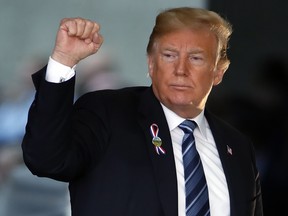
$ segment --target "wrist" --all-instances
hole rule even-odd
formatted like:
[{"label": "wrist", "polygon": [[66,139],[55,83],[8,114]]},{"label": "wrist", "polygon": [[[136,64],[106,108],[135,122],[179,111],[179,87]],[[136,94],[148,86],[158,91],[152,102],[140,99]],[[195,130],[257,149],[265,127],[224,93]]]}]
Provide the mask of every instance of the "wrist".
[{"label": "wrist", "polygon": [[51,56],[52,59],[62,64],[71,68],[75,66],[79,61],[75,59],[68,55],[61,53],[57,52],[53,52]]}]

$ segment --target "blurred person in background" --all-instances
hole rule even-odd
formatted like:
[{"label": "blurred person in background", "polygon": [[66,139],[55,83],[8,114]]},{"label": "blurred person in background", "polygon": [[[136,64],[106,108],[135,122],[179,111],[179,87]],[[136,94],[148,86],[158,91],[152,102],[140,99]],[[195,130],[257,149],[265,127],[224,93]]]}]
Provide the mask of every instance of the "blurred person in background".
[{"label": "blurred person in background", "polygon": [[40,56],[32,58],[32,57],[19,67],[19,76],[12,81],[18,85],[12,85],[3,92],[4,97],[0,105],[0,216],[7,216],[66,216],[70,215],[70,206],[67,183],[57,182],[47,178],[43,179],[38,178],[31,174],[23,162],[21,147],[21,143],[25,130],[25,125],[27,121],[28,111],[34,97],[34,87],[31,81],[31,71],[40,69],[45,65],[44,58]]},{"label": "blurred person in background", "polygon": [[13,83],[17,83],[17,85],[12,85],[5,88],[5,91],[2,91],[3,98],[0,104],[0,183],[4,181],[7,176],[9,175],[9,171],[16,165],[23,162],[22,158],[21,143],[23,136],[25,132],[25,125],[27,121],[28,111],[32,101],[34,97],[34,87],[30,80],[31,74],[31,70],[36,70],[46,65],[42,57],[35,57],[28,60],[30,61],[25,61],[24,65],[20,65],[21,71],[18,76],[14,78]]},{"label": "blurred person in background", "polygon": [[[258,169],[256,165],[254,149],[250,139],[209,112],[205,107],[206,102],[212,88],[220,83],[230,63],[227,54],[227,48],[232,29],[229,23],[216,13],[203,9],[185,7],[163,10],[157,17],[147,48],[148,71],[153,84],[149,87],[130,87],[121,89],[94,91],[83,95],[73,104],[76,74],[75,67],[82,60],[98,51],[103,41],[99,24],[90,20],[81,18],[66,18],[61,21],[57,34],[55,46],[47,66],[32,75],[37,95],[31,106],[22,145],[24,160],[31,172],[40,177],[47,177],[60,181],[69,182],[72,216],[108,215],[142,216],[227,215],[236,216],[263,215],[261,189]],[[189,139],[195,136],[195,145],[201,159],[197,164],[203,164],[204,175],[200,178],[206,182],[200,191],[200,202],[189,203],[191,197],[186,197],[193,186],[200,184],[199,178],[188,186],[184,182],[191,182],[184,175],[187,169],[184,165],[187,154],[182,159],[182,139],[186,140],[182,126],[182,122],[196,126],[194,133],[190,132]]]},{"label": "blurred person in background", "polygon": [[118,63],[116,57],[112,53],[112,51],[105,50],[101,49],[97,56],[93,55],[88,57],[77,65],[77,70],[82,72],[77,75],[77,81],[75,91],[76,98],[77,98],[85,93],[97,90],[108,89],[115,89],[123,87],[129,85],[121,76],[121,69]]},{"label": "blurred person in background", "polygon": [[25,131],[25,125],[27,121],[27,112],[34,97],[34,87],[30,80],[31,70],[43,67],[44,63],[43,59],[39,57],[30,58],[34,60],[27,61],[24,65],[20,65],[21,73],[12,80],[16,85],[7,86],[4,91],[2,91],[3,98],[0,104],[0,120],[1,118],[0,127],[0,145],[5,146],[20,145],[23,135]]}]

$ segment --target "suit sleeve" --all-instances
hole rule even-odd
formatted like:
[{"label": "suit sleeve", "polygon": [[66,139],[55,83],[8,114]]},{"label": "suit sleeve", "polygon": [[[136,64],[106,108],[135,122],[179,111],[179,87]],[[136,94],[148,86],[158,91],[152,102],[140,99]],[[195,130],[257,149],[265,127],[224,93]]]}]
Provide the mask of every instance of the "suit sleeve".
[{"label": "suit sleeve", "polygon": [[50,177],[62,181],[68,181],[77,175],[77,170],[80,170],[82,163],[80,156],[77,154],[77,160],[72,160],[70,158],[75,158],[76,147],[71,140],[72,122],[71,114],[73,109],[74,93],[75,78],[59,84],[47,82],[45,79],[46,66],[43,69],[32,75],[33,82],[36,90],[35,98],[31,105],[25,130],[26,130],[22,143],[22,147],[24,162],[33,174],[40,176]]},{"label": "suit sleeve", "polygon": [[261,187],[260,174],[257,168],[256,164],[255,151],[253,145],[251,145],[252,152],[252,156],[253,164],[255,175],[255,190],[256,190],[255,195],[255,199],[254,214],[252,215],[259,216],[263,216],[263,207],[262,192]]}]

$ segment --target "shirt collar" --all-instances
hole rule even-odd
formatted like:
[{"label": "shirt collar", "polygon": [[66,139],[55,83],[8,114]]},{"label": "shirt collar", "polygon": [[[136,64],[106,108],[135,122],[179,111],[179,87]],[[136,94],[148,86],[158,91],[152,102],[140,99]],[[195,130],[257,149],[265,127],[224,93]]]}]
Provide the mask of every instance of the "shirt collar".
[{"label": "shirt collar", "polygon": [[[168,125],[170,131],[174,130],[177,126],[185,120],[185,119],[179,116],[174,112],[169,109],[161,103]],[[199,115],[192,119],[189,120],[193,120],[197,123],[200,133],[206,138],[207,138],[205,121],[204,110],[199,114]]]}]

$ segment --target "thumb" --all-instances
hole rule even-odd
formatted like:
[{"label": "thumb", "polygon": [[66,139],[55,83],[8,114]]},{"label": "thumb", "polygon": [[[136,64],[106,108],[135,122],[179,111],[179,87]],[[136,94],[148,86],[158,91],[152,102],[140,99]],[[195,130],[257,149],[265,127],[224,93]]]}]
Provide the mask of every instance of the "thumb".
[{"label": "thumb", "polygon": [[97,33],[95,33],[92,39],[92,42],[99,45],[100,47],[103,42],[103,36],[101,34]]}]

